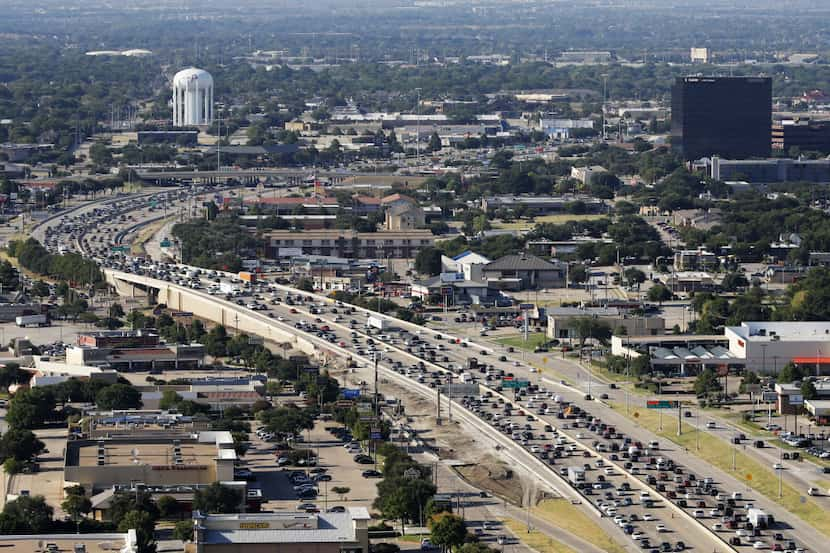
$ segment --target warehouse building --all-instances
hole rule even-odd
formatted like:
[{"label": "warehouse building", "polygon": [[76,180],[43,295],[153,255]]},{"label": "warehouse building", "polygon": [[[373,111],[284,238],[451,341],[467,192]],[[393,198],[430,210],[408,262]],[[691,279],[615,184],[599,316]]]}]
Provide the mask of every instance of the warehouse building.
[{"label": "warehouse building", "polygon": [[812,321],[810,322],[744,322],[739,326],[725,327],[724,334],[729,342],[729,350],[734,356],[745,360],[746,366],[767,374],[775,374],[787,363],[810,366],[818,374],[826,372],[830,366],[830,321]]},{"label": "warehouse building", "polygon": [[243,547],[246,553],[271,553],[277,551],[281,553],[369,553],[368,523],[371,518],[364,507],[348,507],[344,513],[317,513],[283,512],[240,514],[211,514],[193,513],[194,534],[192,543],[186,543],[185,553],[238,553]]}]

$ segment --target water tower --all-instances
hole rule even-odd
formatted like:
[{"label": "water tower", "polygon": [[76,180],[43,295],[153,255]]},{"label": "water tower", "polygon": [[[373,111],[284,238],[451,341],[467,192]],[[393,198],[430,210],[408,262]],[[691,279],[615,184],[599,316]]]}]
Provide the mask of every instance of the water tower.
[{"label": "water tower", "polygon": [[214,84],[212,76],[204,70],[190,67],[177,73],[173,79],[173,127],[198,126],[208,126],[213,122],[214,108]]}]

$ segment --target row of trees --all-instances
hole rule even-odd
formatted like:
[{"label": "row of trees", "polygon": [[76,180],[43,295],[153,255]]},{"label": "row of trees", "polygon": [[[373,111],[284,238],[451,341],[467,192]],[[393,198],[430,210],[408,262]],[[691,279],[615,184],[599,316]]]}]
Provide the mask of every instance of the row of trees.
[{"label": "row of trees", "polygon": [[23,267],[35,273],[60,280],[68,281],[78,284],[94,284],[102,281],[102,275],[96,263],[85,259],[77,253],[55,254],[50,254],[36,239],[30,238],[24,241],[11,241],[8,245],[8,250],[11,255],[16,258]]}]

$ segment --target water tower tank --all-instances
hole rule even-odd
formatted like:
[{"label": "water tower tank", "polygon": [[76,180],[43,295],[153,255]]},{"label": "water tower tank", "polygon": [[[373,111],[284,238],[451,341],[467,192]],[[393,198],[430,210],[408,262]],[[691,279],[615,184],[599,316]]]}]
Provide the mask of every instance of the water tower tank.
[{"label": "water tower tank", "polygon": [[205,70],[190,67],[177,73],[173,79],[173,127],[198,126],[209,126],[213,120],[214,84],[212,76]]}]

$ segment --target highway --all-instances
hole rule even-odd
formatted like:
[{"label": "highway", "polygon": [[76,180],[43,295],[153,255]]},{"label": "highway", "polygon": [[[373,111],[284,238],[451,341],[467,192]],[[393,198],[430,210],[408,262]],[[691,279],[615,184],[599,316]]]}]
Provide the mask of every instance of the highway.
[{"label": "highway", "polygon": [[[389,377],[406,381],[412,390],[435,395],[431,386],[443,383],[449,373],[461,373],[469,357],[475,356],[498,371],[539,382],[539,376],[508,354],[496,357],[494,349],[397,320],[389,320],[399,331],[382,335],[366,333],[365,324],[369,311],[333,305],[330,299],[275,285],[254,294],[243,303],[266,306],[265,311],[253,310],[208,293],[157,279],[154,284],[161,289],[177,289],[179,294],[198,296],[250,318],[261,318],[261,323],[275,327],[281,332],[302,335],[319,347],[368,365],[373,355],[384,355],[380,368]],[[481,419],[456,402],[452,408],[456,416],[464,417],[466,423],[485,431],[511,456],[510,461],[524,464],[560,492],[573,492],[557,472],[549,468],[531,448],[542,444],[527,443],[516,449],[515,441],[489,429]],[[733,550],[720,539],[729,535],[718,531],[718,538],[710,529],[717,521],[694,516],[694,510],[669,506],[684,523],[664,521],[686,545],[701,550]],[[599,403],[586,401],[580,391],[543,378],[540,383],[565,400],[590,411],[607,425],[612,425],[632,440],[647,443],[657,438]],[[824,537],[764,498],[752,497],[754,504],[775,515],[777,520],[790,524],[799,542],[818,552]],[[743,489],[743,485],[729,476],[685,453],[661,450],[660,456],[682,458],[685,469],[713,478],[724,494]],[[562,438],[573,441],[575,446],[618,470],[630,482],[645,486],[638,475],[618,466],[609,453],[598,453],[586,438],[577,438],[578,431],[562,427],[557,429]],[[536,423],[554,426],[559,422],[555,415],[532,414],[532,408],[514,398],[501,398],[524,408]],[[107,269],[108,278],[136,281],[136,275]],[[493,379],[482,381],[479,376],[479,383],[488,385],[491,393],[497,393]],[[412,378],[400,374],[398,370],[408,366],[414,371]],[[321,318],[322,311],[338,310],[334,317]],[[406,344],[405,335],[418,337],[414,346]],[[316,304],[313,308],[298,299],[301,295]],[[771,546],[771,535],[762,535],[759,539]],[[296,298],[293,306],[286,302],[288,294]],[[348,315],[339,314],[348,308]]]}]

